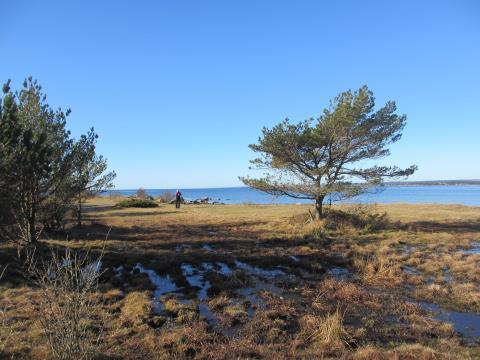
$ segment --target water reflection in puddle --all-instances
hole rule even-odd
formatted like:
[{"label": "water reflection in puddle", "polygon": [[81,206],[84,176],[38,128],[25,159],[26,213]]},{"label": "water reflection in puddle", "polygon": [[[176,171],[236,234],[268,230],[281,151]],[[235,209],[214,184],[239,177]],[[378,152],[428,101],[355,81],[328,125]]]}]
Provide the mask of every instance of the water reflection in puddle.
[{"label": "water reflection in puddle", "polygon": [[247,264],[243,262],[236,260],[235,259],[235,263],[236,267],[250,274],[269,279],[275,278],[276,277],[286,275],[283,271],[278,269],[270,270],[261,269],[261,268]]},{"label": "water reflection in puddle", "polygon": [[[156,313],[162,313],[164,309],[162,301],[160,299],[163,295],[170,294],[174,294],[177,300],[183,304],[192,304],[196,303],[200,316],[206,320],[211,327],[216,328],[219,332],[227,334],[231,330],[219,328],[219,322],[215,315],[209,308],[207,304],[208,296],[208,291],[211,287],[211,282],[205,279],[205,274],[209,272],[216,272],[224,276],[230,276],[235,273],[235,270],[229,267],[226,263],[220,262],[211,263],[205,262],[198,266],[196,266],[186,263],[180,265],[182,273],[191,287],[198,289],[196,296],[196,300],[187,300],[181,292],[182,288],[178,288],[168,274],[163,276],[158,275],[154,270],[145,268],[141,263],[135,265],[134,270],[147,274],[150,280],[155,287],[153,302],[153,308]],[[272,280],[281,276],[288,276],[285,272],[279,269],[267,270],[235,260],[235,268],[246,272],[251,278],[251,282],[252,286],[238,289],[235,292],[239,299],[231,299],[236,303],[244,303],[248,317],[252,319],[257,309],[262,309],[266,308],[266,303],[260,296],[261,292],[267,292],[278,296],[283,299],[285,296],[289,296],[286,291],[277,286]],[[114,269],[116,274],[120,277],[124,270],[122,266]]]},{"label": "water reflection in puddle", "polygon": [[207,252],[209,252],[213,251],[213,248],[208,244],[204,244],[202,247],[203,250]]},{"label": "water reflection in puddle", "polygon": [[232,274],[233,272],[227,264],[220,262],[216,262],[217,266],[219,266],[219,268],[218,272],[223,275],[226,276],[228,276]]},{"label": "water reflection in puddle", "polygon": [[419,305],[423,310],[429,311],[433,313],[436,320],[438,320],[452,323],[454,327],[454,330],[468,338],[480,337],[480,314],[469,313],[465,312],[448,311],[438,306],[439,305],[424,302],[420,302]]},{"label": "water reflection in puddle", "polygon": [[461,252],[464,254],[471,255],[476,254],[480,254],[480,241],[475,241],[470,243],[470,247],[467,249],[463,249]]},{"label": "water reflection in puddle", "polygon": [[211,264],[205,263],[201,266],[205,269],[205,271],[201,271],[195,268],[189,264],[182,264],[181,266],[182,272],[190,286],[198,288],[197,297],[200,301],[204,301],[208,298],[207,294],[208,290],[211,286],[210,282],[204,279],[204,273],[208,268],[212,269]]},{"label": "water reflection in puddle", "polygon": [[179,244],[175,246],[175,252],[178,253],[183,251],[188,250],[192,248],[191,245],[181,244]]},{"label": "water reflection in puddle", "polygon": [[353,277],[351,273],[348,269],[340,267],[332,267],[327,270],[328,274],[333,277],[338,281],[344,281],[348,280]]},{"label": "water reflection in puddle", "polygon": [[409,275],[415,276],[419,276],[422,275],[421,271],[420,271],[415,267],[407,265],[402,265],[402,267],[401,267],[403,272]]},{"label": "water reflection in puddle", "polygon": [[219,322],[218,321],[216,317],[206,304],[203,303],[199,303],[198,306],[199,313],[207,322],[210,326],[215,327],[217,326]]},{"label": "water reflection in puddle", "polygon": [[115,274],[115,277],[119,279],[121,279],[125,270],[124,266],[122,265],[119,266],[113,269]]},{"label": "water reflection in puddle", "polygon": [[153,270],[144,268],[140,263],[137,263],[134,268],[134,270],[137,270],[141,273],[147,274],[150,280],[155,287],[154,294],[154,298],[153,303],[154,311],[159,312],[163,311],[163,305],[160,300],[160,297],[168,293],[174,292],[178,290],[177,286],[171,279],[169,275],[160,276]]}]

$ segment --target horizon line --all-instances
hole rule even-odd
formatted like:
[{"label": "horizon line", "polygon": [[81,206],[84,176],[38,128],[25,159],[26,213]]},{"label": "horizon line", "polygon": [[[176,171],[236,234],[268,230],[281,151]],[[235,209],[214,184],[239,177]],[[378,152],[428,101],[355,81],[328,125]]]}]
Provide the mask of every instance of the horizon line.
[{"label": "horizon line", "polygon": [[[207,187],[186,187],[164,188],[145,188],[141,186],[134,188],[114,188],[105,191],[135,191],[141,188],[145,190],[174,190],[178,189],[189,190],[217,189],[247,188],[249,188],[248,186],[240,185],[238,186],[229,186]],[[455,182],[478,182],[480,186],[480,179],[438,179],[434,180],[414,180],[396,181],[392,181],[384,182],[384,184],[407,184],[430,183]]]}]

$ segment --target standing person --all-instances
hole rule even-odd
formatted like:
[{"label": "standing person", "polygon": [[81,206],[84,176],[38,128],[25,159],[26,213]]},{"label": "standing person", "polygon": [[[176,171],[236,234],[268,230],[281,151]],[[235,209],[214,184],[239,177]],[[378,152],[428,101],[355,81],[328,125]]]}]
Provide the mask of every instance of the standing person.
[{"label": "standing person", "polygon": [[175,196],[176,197],[175,206],[176,208],[180,208],[181,199],[182,195],[180,191],[177,189]]}]

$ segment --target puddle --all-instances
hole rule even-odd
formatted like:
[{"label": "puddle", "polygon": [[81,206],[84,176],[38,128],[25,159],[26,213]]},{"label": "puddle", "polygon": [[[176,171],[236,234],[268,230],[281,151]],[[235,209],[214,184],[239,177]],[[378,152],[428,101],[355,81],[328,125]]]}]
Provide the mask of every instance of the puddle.
[{"label": "puddle", "polygon": [[205,243],[202,247],[203,250],[209,252],[213,251],[213,249],[210,245],[206,244]]},{"label": "puddle", "polygon": [[475,241],[470,243],[470,247],[468,249],[464,249],[460,252],[463,254],[470,255],[476,254],[480,254],[480,241]]},{"label": "puddle", "polygon": [[[273,280],[279,277],[290,276],[290,275],[279,269],[266,270],[237,260],[235,260],[236,268],[245,271],[251,278],[251,286],[235,290],[236,294],[247,302],[246,309],[247,314],[250,319],[255,315],[255,311],[259,309],[265,309],[267,304],[261,297],[260,293],[264,291],[275,295],[282,299],[286,297],[291,297],[286,292],[286,291],[276,285]],[[229,270],[227,273],[233,272],[227,267],[223,270]],[[221,269],[220,272],[224,273]]]},{"label": "puddle", "polygon": [[328,274],[333,277],[338,281],[346,281],[353,277],[351,273],[348,269],[340,267],[332,267],[327,270]]},{"label": "puddle", "polygon": [[400,245],[399,248],[401,251],[403,253],[408,255],[412,253],[412,252],[417,249],[413,246],[404,244],[402,245]]},{"label": "puddle", "polygon": [[266,245],[266,244],[259,241],[258,241],[256,242],[255,243],[255,247],[259,249],[266,248],[270,247]]},{"label": "puddle", "polygon": [[447,284],[451,284],[452,282],[452,277],[450,272],[448,268],[444,268],[443,271],[443,275],[444,279]]},{"label": "puddle", "polygon": [[207,263],[202,263],[202,267],[204,270],[205,271],[214,271],[214,267],[213,264],[209,263],[205,262]]},{"label": "puddle", "polygon": [[422,275],[421,271],[420,271],[415,267],[406,265],[402,265],[401,267],[402,271],[408,275],[415,276],[420,276]]},{"label": "puddle", "polygon": [[[190,286],[199,288],[199,291],[197,293],[197,298],[201,301],[208,299],[207,291],[211,286],[210,282],[204,279],[204,271],[202,272],[195,268],[189,264],[184,264],[181,265],[182,272]],[[210,268],[210,270],[213,270],[213,266],[207,263],[203,263],[202,266],[205,269],[205,267]]]},{"label": "puddle", "polygon": [[199,303],[198,306],[199,313],[207,322],[210,326],[215,327],[217,326],[219,322],[213,313],[208,307],[207,305],[203,303]]},{"label": "puddle", "polygon": [[300,261],[298,257],[293,255],[289,255],[289,258],[295,262],[299,262]]},{"label": "puddle", "polygon": [[247,272],[248,273],[264,278],[270,279],[277,278],[275,277],[286,275],[283,271],[278,269],[270,270],[261,269],[261,268],[253,266],[237,260],[235,260],[235,263],[236,267]]},{"label": "puddle", "polygon": [[144,268],[140,263],[137,263],[134,268],[134,270],[137,270],[141,273],[147,274],[150,280],[155,287],[153,305],[154,309],[157,313],[163,311],[163,305],[159,299],[163,295],[168,293],[177,291],[178,289],[174,282],[173,282],[168,274],[164,276],[160,276],[153,270]]},{"label": "puddle", "polygon": [[420,302],[419,306],[424,310],[432,312],[434,315],[434,319],[438,320],[452,323],[454,327],[454,330],[468,338],[473,338],[480,337],[480,314],[469,313],[465,312],[448,311],[441,308],[438,305],[424,302]]},{"label": "puddle", "polygon": [[125,270],[124,266],[122,265],[119,266],[113,269],[116,277],[119,279],[121,279]]},{"label": "puddle", "polygon": [[216,265],[220,267],[219,268],[218,272],[225,276],[228,276],[232,274],[233,272],[227,264],[221,262],[217,262]]},{"label": "puddle", "polygon": [[183,251],[188,250],[192,248],[190,245],[182,244],[177,244],[175,247],[175,252],[178,253]]},{"label": "puddle", "polygon": [[[266,302],[258,295],[263,291],[279,296],[282,299],[289,296],[286,291],[277,286],[271,280],[279,276],[288,275],[279,269],[269,270],[262,269],[236,260],[235,264],[237,268],[246,271],[252,278],[252,286],[238,289],[234,292],[238,295],[240,302],[246,302],[246,311],[250,320],[254,316],[256,310],[266,308]],[[181,264],[180,268],[188,283],[192,287],[198,289],[196,299],[199,314],[207,321],[210,326],[226,336],[232,331],[226,329],[222,329],[219,325],[219,321],[206,303],[208,299],[207,293],[212,284],[205,277],[205,273],[214,271],[225,276],[228,276],[234,273],[234,269],[230,268],[226,263],[220,262],[211,263],[205,262],[198,267],[187,263]],[[139,263],[135,265],[134,269],[149,276],[150,281],[154,284],[156,288],[154,292],[153,308],[156,313],[160,313],[164,310],[160,297],[168,293],[174,293],[178,301],[185,304],[193,304],[192,300],[185,299],[179,291],[182,289],[177,287],[168,274],[164,276],[160,276],[153,270],[147,269]],[[114,269],[117,276],[120,276],[124,270],[123,266]]]},{"label": "puddle", "polygon": [[250,306],[247,307],[247,314],[248,312],[250,318],[254,316],[255,312],[255,307],[262,309],[266,308],[266,304],[264,300],[263,299],[259,297],[257,293],[258,289],[250,287],[246,288],[242,288],[237,290],[236,293],[242,297],[250,303]]}]

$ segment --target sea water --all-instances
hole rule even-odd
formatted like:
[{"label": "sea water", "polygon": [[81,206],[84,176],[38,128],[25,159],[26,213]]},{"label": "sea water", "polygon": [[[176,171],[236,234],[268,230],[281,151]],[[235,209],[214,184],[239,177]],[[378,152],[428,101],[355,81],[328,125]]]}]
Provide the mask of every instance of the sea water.
[{"label": "sea water", "polygon": [[[359,202],[364,203],[426,203],[459,204],[475,206],[480,206],[480,185],[389,185],[379,189],[374,189],[368,193],[356,197],[342,202],[353,203]],[[212,200],[227,204],[282,204],[311,203],[310,200],[297,199],[284,196],[274,196],[246,187],[232,187],[228,188],[181,189],[180,189],[185,199],[191,200],[208,197]],[[176,189],[147,189],[146,192],[150,195],[155,197],[165,192],[170,192],[175,193]],[[104,195],[119,194],[126,196],[134,195],[137,190],[113,190]]]}]

